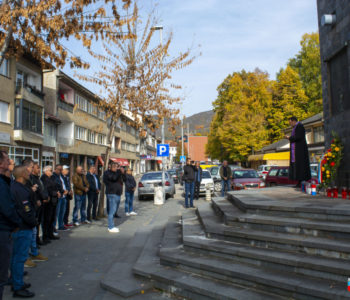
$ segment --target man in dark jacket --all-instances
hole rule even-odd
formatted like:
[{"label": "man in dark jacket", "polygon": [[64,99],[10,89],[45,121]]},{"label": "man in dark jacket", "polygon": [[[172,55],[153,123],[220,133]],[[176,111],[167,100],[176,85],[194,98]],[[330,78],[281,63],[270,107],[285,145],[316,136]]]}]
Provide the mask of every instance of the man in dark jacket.
[{"label": "man in dark jacket", "polygon": [[133,209],[134,191],[135,193],[136,187],[136,182],[132,174],[132,169],[128,169],[126,174],[125,177],[125,212],[126,216],[136,216],[137,214]]},{"label": "man in dark jacket", "polygon": [[224,197],[225,195],[225,187],[227,187],[227,191],[230,191],[231,184],[232,172],[231,168],[228,166],[228,162],[226,161],[227,160],[223,161],[223,164],[220,168],[219,173],[221,178],[222,186],[222,191],[221,196]]},{"label": "man in dark jacket", "polygon": [[60,239],[58,238],[60,237],[54,236],[54,223],[56,212],[56,208],[58,200],[61,196],[59,191],[59,187],[55,179],[52,175],[53,173],[52,166],[45,166],[43,170],[44,174],[40,177],[48,194],[48,198],[47,202],[43,201],[44,202],[43,209],[43,241],[46,243],[50,243],[50,240]]},{"label": "man in dark jacket", "polygon": [[11,275],[14,294],[12,295],[15,297],[34,297],[34,293],[29,291],[30,284],[25,284],[23,280],[24,268],[24,264],[27,260],[30,246],[32,240],[33,228],[37,225],[35,208],[33,204],[33,197],[35,196],[31,189],[26,186],[26,182],[30,179],[30,174],[26,166],[16,166],[13,173],[16,181],[11,186],[11,192],[15,205],[16,210],[22,221],[18,231],[12,232],[13,245],[13,249],[11,265]]},{"label": "man in dark jacket", "polygon": [[297,187],[300,187],[302,181],[307,181],[311,179],[311,174],[309,156],[308,148],[305,133],[305,129],[302,123],[297,121],[299,120],[295,117],[292,117],[288,120],[292,128],[293,128],[291,136],[285,136],[286,139],[289,139],[290,143],[290,158],[289,179],[298,181]]},{"label": "man in dark jacket", "polygon": [[8,271],[10,264],[10,260],[12,251],[12,247],[11,232],[18,230],[21,223],[21,220],[16,211],[12,198],[11,194],[10,189],[11,178],[4,174],[11,175],[8,171],[9,171],[10,159],[5,151],[0,151],[0,189],[1,193],[0,210],[0,299],[2,299],[3,291],[4,287],[8,281]]},{"label": "man in dark jacket", "polygon": [[[187,208],[192,207],[190,208],[195,208],[193,205],[195,177],[195,167],[191,164],[191,160],[188,158],[184,167],[183,182],[184,180],[185,186],[185,207]],[[189,207],[188,198],[188,194],[190,194],[190,205]]]},{"label": "man in dark jacket", "polygon": [[[61,230],[59,231],[70,230],[66,228],[64,226],[63,220],[65,212],[66,204],[66,197],[68,193],[68,191],[65,185],[64,178],[63,180],[62,173],[63,167],[61,164],[57,164],[55,168],[55,170],[53,174],[53,177],[56,181],[57,186],[59,190],[61,196],[58,198],[58,202],[56,208],[56,212],[54,222],[54,231],[57,235],[57,229]],[[56,224],[58,224],[58,227],[56,230]]]},{"label": "man in dark jacket", "polygon": [[200,187],[202,179],[202,168],[200,166],[200,162],[197,161],[195,167],[195,185],[194,198],[198,200],[199,198],[200,191]]},{"label": "man in dark jacket", "polygon": [[36,192],[36,199],[39,203],[40,201],[40,206],[37,206],[37,220],[38,224],[36,229],[36,241],[38,245],[42,245],[44,244],[40,239],[39,231],[43,221],[43,208],[44,200],[48,200],[48,195],[46,190],[41,180],[40,179],[40,167],[39,165],[36,161],[34,164],[32,173],[30,177],[30,181],[34,184],[33,185],[37,187]]},{"label": "man in dark jacket", "polygon": [[[97,216],[98,198],[100,192],[101,186],[100,180],[98,176],[96,174],[96,168],[93,164],[89,167],[89,171],[86,176],[87,179],[89,184],[88,198],[87,219],[91,222],[93,218],[95,220],[97,220]],[[91,218],[92,215],[92,219]]]},{"label": "man in dark jacket", "polygon": [[108,222],[108,231],[112,233],[118,233],[119,229],[114,225],[114,215],[117,211],[120,203],[121,196],[123,189],[124,173],[124,169],[117,164],[116,163],[112,163],[109,170],[107,170],[104,174],[103,180],[106,186],[106,193],[108,203],[109,201]]},{"label": "man in dark jacket", "polygon": [[63,220],[65,228],[68,228],[73,226],[73,224],[71,223],[69,223],[70,203],[73,198],[73,192],[71,186],[69,172],[70,174],[69,166],[65,165],[64,164],[62,171],[62,177],[64,181],[65,185],[66,188],[68,192],[66,196],[66,207]]}]

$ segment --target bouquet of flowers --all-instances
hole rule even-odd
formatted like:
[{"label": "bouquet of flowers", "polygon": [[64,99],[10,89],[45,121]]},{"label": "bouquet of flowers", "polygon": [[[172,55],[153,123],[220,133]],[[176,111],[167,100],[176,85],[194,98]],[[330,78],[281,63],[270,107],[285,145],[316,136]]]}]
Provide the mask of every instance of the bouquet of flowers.
[{"label": "bouquet of flowers", "polygon": [[321,187],[331,187],[335,180],[337,175],[337,171],[342,159],[343,155],[343,146],[339,137],[333,134],[334,139],[332,140],[330,149],[328,149],[323,158],[321,162]]}]

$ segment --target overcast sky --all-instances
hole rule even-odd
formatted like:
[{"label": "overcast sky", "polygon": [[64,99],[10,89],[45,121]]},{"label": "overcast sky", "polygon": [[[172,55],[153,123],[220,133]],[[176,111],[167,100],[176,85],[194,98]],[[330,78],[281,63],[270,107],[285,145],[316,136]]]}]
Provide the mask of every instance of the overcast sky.
[{"label": "overcast sky", "polygon": [[[185,50],[192,45],[201,45],[200,50],[202,54],[191,66],[178,72],[174,77],[175,81],[185,87],[185,99],[182,106],[182,113],[187,116],[211,109],[217,94],[216,88],[228,74],[244,69],[253,70],[257,67],[269,73],[271,78],[275,78],[275,74],[286,64],[287,60],[295,55],[300,49],[299,41],[304,33],[318,31],[316,0],[157,0],[141,0],[141,10],[146,12],[153,3],[158,3],[157,12],[165,31],[172,31],[174,36],[172,52]],[[72,74],[71,69],[66,72]]]}]

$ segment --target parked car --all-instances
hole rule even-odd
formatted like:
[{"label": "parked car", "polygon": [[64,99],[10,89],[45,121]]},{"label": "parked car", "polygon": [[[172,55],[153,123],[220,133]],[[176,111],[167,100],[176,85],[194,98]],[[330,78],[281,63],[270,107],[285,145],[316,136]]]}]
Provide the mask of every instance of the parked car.
[{"label": "parked car", "polygon": [[[266,186],[286,185],[295,185],[299,182],[298,181],[292,180],[289,179],[289,169],[288,165],[283,167],[272,167],[267,175],[265,180]],[[312,178],[317,180],[317,173],[315,170],[311,169],[311,174]]]},{"label": "parked car", "polygon": [[237,169],[233,171],[233,177],[231,181],[231,186],[233,190],[249,189],[253,189],[257,188],[257,189],[265,187],[265,183],[259,176],[256,170],[252,169]]},{"label": "parked car", "polygon": [[266,176],[271,168],[271,167],[275,167],[277,165],[260,165],[258,168],[257,172],[260,177],[265,180]]},{"label": "parked car", "polygon": [[177,170],[175,169],[170,169],[166,171],[171,175],[173,179],[175,184],[179,183],[178,175],[177,174]]},{"label": "parked car", "polygon": [[202,179],[200,187],[200,194],[205,194],[207,188],[210,189],[212,195],[214,192],[214,182],[212,177],[209,171],[205,170],[203,170],[202,175]]},{"label": "parked car", "polygon": [[[216,192],[220,192],[222,189],[221,179],[219,171],[221,166],[216,166],[208,169],[213,179],[214,183],[214,189]],[[232,172],[237,169],[241,169],[242,168],[237,165],[229,165],[230,169],[231,167]]]},{"label": "parked car", "polygon": [[[150,172],[143,174],[138,184],[138,199],[141,200],[148,196],[154,196],[155,192],[154,187],[158,186],[162,186],[162,172]],[[165,189],[166,197],[170,197],[173,198],[176,193],[176,190],[174,181],[171,176],[168,172],[165,172]]]}]

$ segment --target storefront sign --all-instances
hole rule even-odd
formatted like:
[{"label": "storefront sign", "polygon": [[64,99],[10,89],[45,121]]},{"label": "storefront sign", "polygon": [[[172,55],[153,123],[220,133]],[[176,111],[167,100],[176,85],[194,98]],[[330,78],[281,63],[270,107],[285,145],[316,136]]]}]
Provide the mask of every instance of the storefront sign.
[{"label": "storefront sign", "polygon": [[140,155],[140,158],[146,160],[152,160],[153,158],[153,156],[151,155]]},{"label": "storefront sign", "polygon": [[67,153],[60,153],[60,157],[63,158],[68,159],[69,158],[69,154]]}]

